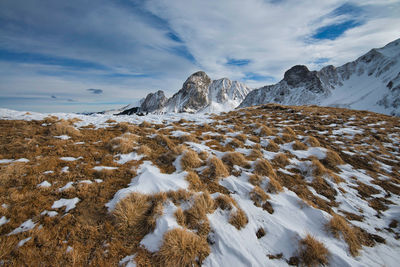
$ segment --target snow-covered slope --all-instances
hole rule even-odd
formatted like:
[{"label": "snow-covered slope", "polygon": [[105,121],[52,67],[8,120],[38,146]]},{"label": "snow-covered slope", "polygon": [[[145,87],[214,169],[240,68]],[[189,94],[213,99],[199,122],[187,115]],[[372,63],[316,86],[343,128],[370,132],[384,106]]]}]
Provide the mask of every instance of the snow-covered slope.
[{"label": "snow-covered slope", "polygon": [[323,68],[319,71],[310,71],[304,66],[295,66],[286,72],[283,80],[276,84],[263,87],[249,93],[239,107],[245,107],[267,103],[277,103],[289,105],[298,105],[313,104],[327,106],[343,107],[361,110],[366,110],[393,115],[400,116],[400,39],[398,39],[379,49],[373,49],[356,60],[339,67],[329,66]]},{"label": "snow-covered slope", "polygon": [[[280,105],[264,105],[216,115],[181,113],[151,114],[144,116],[116,116],[104,114],[83,115],[62,113],[46,114],[0,109],[0,240],[1,261],[6,266],[24,266],[28,261],[32,266],[71,265],[86,266],[97,262],[99,266],[264,266],[397,266],[400,259],[400,118],[364,111],[319,107],[287,107]],[[184,118],[186,123],[176,123]]]}]

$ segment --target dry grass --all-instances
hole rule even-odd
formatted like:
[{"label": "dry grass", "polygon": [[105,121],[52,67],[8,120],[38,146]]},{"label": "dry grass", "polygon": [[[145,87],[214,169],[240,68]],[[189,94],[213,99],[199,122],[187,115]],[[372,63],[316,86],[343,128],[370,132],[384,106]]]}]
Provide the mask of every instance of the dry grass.
[{"label": "dry grass", "polygon": [[138,136],[131,134],[128,133],[116,138],[115,138],[110,141],[109,146],[110,151],[125,154],[133,151],[137,144],[136,141],[137,143]]},{"label": "dry grass", "polygon": [[267,191],[270,193],[278,193],[283,191],[283,188],[279,181],[277,180],[273,177],[269,177],[269,182],[267,186]]},{"label": "dry grass", "polygon": [[204,173],[210,180],[217,180],[220,178],[228,177],[229,173],[226,167],[220,159],[216,157],[213,157],[208,160],[207,165],[208,166]]},{"label": "dry grass", "polygon": [[204,161],[208,159],[209,155],[207,151],[201,151],[199,154],[200,159]]},{"label": "dry grass", "polygon": [[308,146],[303,143],[297,140],[293,143],[292,149],[293,148],[295,150],[307,150]]},{"label": "dry grass", "polygon": [[197,153],[192,150],[188,150],[186,151],[185,151],[181,158],[181,165],[183,170],[190,170],[194,168],[197,168],[201,166],[202,162],[199,157]]},{"label": "dry grass", "polygon": [[145,155],[146,156],[150,156],[152,154],[152,150],[146,145],[143,145],[139,146],[139,147],[136,152],[139,154]]},{"label": "dry grass", "polygon": [[257,238],[259,239],[266,235],[266,233],[264,229],[265,228],[259,228],[256,233]]},{"label": "dry grass", "polygon": [[309,266],[315,266],[326,265],[328,264],[328,260],[329,252],[323,243],[322,243],[309,234],[307,234],[307,235],[304,239],[300,240],[299,245],[300,248],[299,255],[300,260],[304,265]]},{"label": "dry grass", "polygon": [[261,207],[266,200],[270,198],[269,197],[259,186],[255,186],[251,192],[250,193],[250,198],[254,203],[255,206],[260,207]]},{"label": "dry grass", "polygon": [[173,229],[164,234],[163,243],[156,255],[156,262],[158,266],[200,266],[202,262],[210,253],[210,249],[208,245],[206,240],[195,234],[184,229]]},{"label": "dry grass", "polygon": [[237,205],[236,204],[233,199],[229,196],[224,194],[220,194],[216,199],[215,197],[215,206],[220,208],[223,210],[231,210],[233,206]]},{"label": "dry grass", "polygon": [[259,159],[256,163],[254,169],[254,173],[262,176],[275,177],[276,175],[276,174],[272,166],[268,160],[264,159]]},{"label": "dry grass", "polygon": [[241,153],[237,152],[228,152],[222,157],[222,161],[228,166],[231,168],[235,165],[243,167],[249,167],[248,164],[247,160],[245,158]]},{"label": "dry grass", "polygon": [[113,213],[116,218],[118,225],[121,231],[125,233],[133,235],[133,236],[142,237],[152,230],[153,226],[150,220],[155,220],[151,218],[152,212],[152,205],[151,200],[149,196],[138,193],[134,193],[123,199],[117,204]]},{"label": "dry grass", "polygon": [[335,170],[337,165],[343,164],[344,162],[341,158],[335,151],[329,150],[326,153],[326,157],[320,161],[325,165],[325,166],[331,169],[333,169]]},{"label": "dry grass", "polygon": [[203,191],[205,187],[204,186],[204,185],[197,174],[197,173],[190,171],[189,171],[187,176],[185,178],[190,184],[189,189],[192,190],[199,191]]},{"label": "dry grass", "polygon": [[308,136],[306,139],[305,143],[310,146],[313,147],[318,147],[320,146],[320,142],[316,138],[312,136]]},{"label": "dry grass", "polygon": [[260,175],[254,174],[253,174],[249,177],[249,181],[252,185],[256,186],[260,186],[265,179],[265,177]]},{"label": "dry grass", "polygon": [[318,159],[314,158],[312,161],[311,167],[313,170],[313,175],[316,176],[321,176],[327,174],[327,169],[321,163]]},{"label": "dry grass", "polygon": [[63,121],[63,120],[54,124],[49,127],[49,134],[54,136],[67,135],[73,137],[77,137],[81,136],[81,132],[73,126],[67,121]]},{"label": "dry grass", "polygon": [[289,160],[286,154],[284,153],[280,153],[276,155],[272,161],[272,162],[276,164],[280,167],[284,167],[289,164]]},{"label": "dry grass", "polygon": [[261,126],[259,129],[259,136],[264,136],[262,137],[269,136],[273,135],[273,132],[269,127],[265,126]]},{"label": "dry grass", "polygon": [[249,160],[253,161],[258,159],[263,158],[263,155],[261,151],[257,148],[253,148],[251,152],[247,157]]},{"label": "dry grass", "polygon": [[266,148],[266,150],[273,152],[278,152],[280,148],[274,140],[269,140],[269,142]]},{"label": "dry grass", "polygon": [[247,215],[245,213],[242,209],[238,208],[237,208],[236,212],[232,213],[231,214],[229,221],[230,225],[231,223],[235,228],[239,230],[247,225],[248,221]]},{"label": "dry grass", "polygon": [[326,226],[329,231],[337,238],[339,239],[341,234],[348,245],[351,255],[356,256],[358,255],[358,252],[361,247],[360,241],[357,237],[357,233],[355,229],[342,217],[340,215],[334,214],[333,216]]}]

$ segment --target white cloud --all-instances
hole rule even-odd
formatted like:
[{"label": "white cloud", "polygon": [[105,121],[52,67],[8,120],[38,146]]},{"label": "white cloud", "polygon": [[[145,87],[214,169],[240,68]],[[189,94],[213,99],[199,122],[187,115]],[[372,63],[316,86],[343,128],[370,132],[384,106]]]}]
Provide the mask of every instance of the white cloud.
[{"label": "white cloud", "polygon": [[[0,9],[0,18],[4,22],[0,30],[0,49],[20,53],[36,53],[61,59],[50,64],[46,60],[30,62],[7,60],[0,60],[0,97],[21,96],[45,96],[58,95],[84,102],[115,101],[140,98],[155,90],[162,89],[169,95],[177,91],[188,76],[195,71],[204,70],[214,79],[225,77],[241,80],[254,87],[265,85],[269,80],[245,80],[246,75],[271,77],[277,81],[281,79],[285,70],[296,64],[306,64],[312,69],[319,69],[321,65],[313,62],[322,58],[330,59],[324,64],[340,65],[355,59],[375,47],[380,47],[399,37],[400,19],[400,0],[372,0],[360,1],[328,0],[324,1],[306,0],[301,1],[291,0],[272,1],[260,0],[201,0],[148,0],[141,4],[135,0],[118,2],[105,0],[91,1],[61,1],[42,0],[41,4],[20,0],[3,0]],[[318,28],[356,18],[363,24],[348,30],[337,39],[315,41],[311,37]],[[360,7],[360,14],[345,13],[332,16],[332,11],[346,3]],[[228,59],[243,59],[250,60],[249,64],[241,66],[227,65]],[[101,95],[88,94],[86,88],[99,88],[104,91]],[[183,42],[167,37],[173,31]],[[78,60],[63,65],[65,58]],[[190,59],[186,51],[193,55],[195,62]],[[93,64],[94,67],[78,65]]]}]

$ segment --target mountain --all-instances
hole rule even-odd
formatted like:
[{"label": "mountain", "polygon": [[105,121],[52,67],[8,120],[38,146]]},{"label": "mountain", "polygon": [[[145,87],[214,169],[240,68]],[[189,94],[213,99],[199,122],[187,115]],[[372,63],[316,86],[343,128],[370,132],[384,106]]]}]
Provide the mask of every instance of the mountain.
[{"label": "mountain", "polygon": [[126,109],[119,113],[121,115],[127,115],[145,113],[180,113],[213,112],[228,111],[237,107],[244,99],[251,89],[242,83],[224,78],[217,80],[212,80],[204,71],[199,71],[188,77],[181,89],[170,98],[166,99],[164,92],[160,90],[155,93],[151,93],[141,102],[139,106]]},{"label": "mountain", "polygon": [[149,93],[145,98],[140,101],[138,106],[131,106],[128,108],[122,110],[118,115],[128,115],[144,113],[150,113],[162,108],[167,101],[168,100],[165,96],[164,91],[160,90],[155,93]]},{"label": "mountain", "polygon": [[337,68],[331,65],[325,67],[318,71],[309,71],[307,67],[302,65],[297,65],[286,71],[282,80],[276,84],[264,86],[249,93],[238,108],[269,103],[278,103],[288,105],[305,105],[312,104],[324,106],[342,107],[360,110],[367,110],[392,115],[400,116],[400,39],[398,39],[379,49],[373,49],[356,60],[345,64]]}]

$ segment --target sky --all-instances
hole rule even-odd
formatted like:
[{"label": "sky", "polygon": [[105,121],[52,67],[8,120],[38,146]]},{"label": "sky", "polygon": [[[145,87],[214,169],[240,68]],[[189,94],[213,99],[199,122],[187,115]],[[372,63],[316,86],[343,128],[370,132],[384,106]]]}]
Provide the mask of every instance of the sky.
[{"label": "sky", "polygon": [[352,1],[330,0],[156,0],[75,0],[62,1],[45,0],[0,0],[0,108],[44,112],[75,112],[98,111],[121,107],[135,102],[149,93],[161,89],[169,96],[178,91],[188,76],[197,71],[204,70],[213,80],[225,77],[243,82],[254,89],[281,80],[285,71],[296,64],[303,64],[313,71],[329,64],[338,66],[353,60],[374,48],[381,47],[400,37],[400,0],[366,0]]}]

